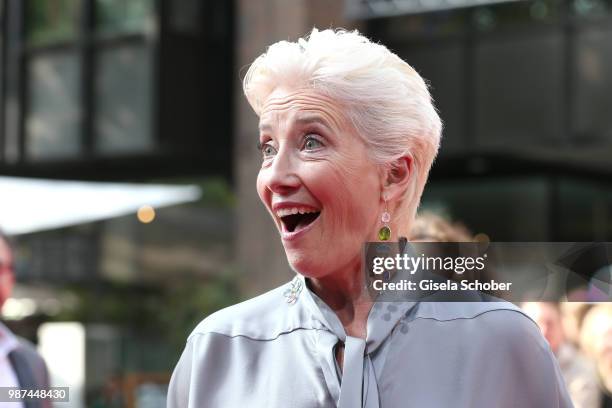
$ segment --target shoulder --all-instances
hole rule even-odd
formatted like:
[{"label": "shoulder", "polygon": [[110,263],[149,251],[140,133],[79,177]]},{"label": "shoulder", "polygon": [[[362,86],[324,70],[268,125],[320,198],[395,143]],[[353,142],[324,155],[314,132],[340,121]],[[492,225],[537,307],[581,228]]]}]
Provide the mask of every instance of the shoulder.
[{"label": "shoulder", "polygon": [[245,337],[255,340],[271,340],[285,333],[291,332],[297,329],[313,328],[317,325],[306,312],[302,299],[298,297],[296,302],[292,303],[288,302],[286,294],[290,291],[295,279],[263,294],[240,303],[220,310],[209,316],[199,323],[190,335],[188,340],[198,336],[209,334],[216,334],[228,337]]},{"label": "shoulder", "polygon": [[456,329],[469,332],[471,340],[476,340],[477,337],[481,336],[487,339],[494,337],[498,338],[505,342],[524,342],[525,336],[530,337],[539,345],[546,346],[539,329],[534,321],[515,305],[506,301],[493,301],[491,302],[425,302],[420,304],[418,309],[414,315],[414,319],[427,319],[442,325],[451,325]]},{"label": "shoulder", "polygon": [[500,386],[513,394],[520,390],[520,403],[517,399],[516,406],[572,407],[556,360],[536,323],[511,302],[494,302],[433,302],[421,304],[415,315],[415,321],[429,321],[443,334],[445,344],[451,349],[461,350],[466,361],[476,361],[488,370],[494,372]]},{"label": "shoulder", "polygon": [[422,304],[416,314],[416,319],[427,319],[435,329],[440,331],[449,342],[460,344],[480,356],[484,356],[497,362],[504,361],[507,366],[521,365],[533,368],[537,371],[541,369],[552,370],[554,357],[537,324],[512,303],[504,301],[488,302],[434,302]]},{"label": "shoulder", "polygon": [[245,355],[255,356],[260,346],[276,344],[270,341],[299,329],[314,327],[314,322],[306,312],[303,296],[298,296],[296,302],[288,303],[286,293],[292,289],[292,281],[256,297],[218,311],[209,316],[199,323],[190,335],[172,375],[168,393],[168,407],[189,407],[194,394],[213,395],[217,391],[205,391],[220,386],[230,384],[225,377],[220,376],[219,372],[227,373],[232,366],[241,372],[248,363],[244,359]]},{"label": "shoulder", "polygon": [[18,342],[18,346],[14,350],[13,352],[18,354],[24,357],[28,362],[33,363],[45,365],[44,361],[32,343],[26,339],[21,337],[17,337]]},{"label": "shoulder", "polygon": [[441,321],[466,320],[485,318],[499,318],[511,316],[521,321],[525,320],[530,322],[530,324],[535,324],[522,310],[512,303],[501,300],[498,301],[460,302],[421,302],[415,314],[415,318],[430,319]]},{"label": "shoulder", "polygon": [[33,377],[32,380],[34,380],[38,386],[45,387],[49,387],[49,382],[47,368],[43,358],[40,355],[33,344],[24,338],[17,337],[18,345],[11,353],[17,358],[13,358],[15,364],[25,364],[29,369],[29,371]]}]

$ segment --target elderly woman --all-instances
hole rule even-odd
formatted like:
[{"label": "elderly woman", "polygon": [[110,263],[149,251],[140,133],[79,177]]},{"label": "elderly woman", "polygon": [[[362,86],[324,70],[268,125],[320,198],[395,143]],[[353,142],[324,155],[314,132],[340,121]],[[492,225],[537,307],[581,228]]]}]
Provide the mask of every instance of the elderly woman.
[{"label": "elderly woman", "polygon": [[273,45],[252,64],[244,80],[245,95],[259,118],[259,143],[262,159],[256,189],[278,230],[288,261],[297,276],[289,283],[257,297],[209,316],[192,332],[170,382],[168,407],[342,407],[571,407],[556,362],[535,324],[509,303],[378,302],[370,297],[362,269],[362,251],[364,242],[382,240],[396,241],[408,235],[427,177],[440,143],[441,123],[425,83],[416,71],[382,45],[373,43],[357,32],[314,29],[307,38],[294,42],[281,41]]}]

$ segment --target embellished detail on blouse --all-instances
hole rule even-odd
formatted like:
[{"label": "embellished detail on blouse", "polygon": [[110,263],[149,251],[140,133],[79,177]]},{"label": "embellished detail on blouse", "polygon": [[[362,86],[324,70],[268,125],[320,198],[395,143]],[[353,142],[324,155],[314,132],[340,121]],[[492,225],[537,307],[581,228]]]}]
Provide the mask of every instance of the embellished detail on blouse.
[{"label": "embellished detail on blouse", "polygon": [[286,302],[290,304],[294,304],[297,300],[303,288],[304,283],[300,277],[296,275],[292,281],[288,283],[289,287],[285,291],[283,294],[286,298]]}]

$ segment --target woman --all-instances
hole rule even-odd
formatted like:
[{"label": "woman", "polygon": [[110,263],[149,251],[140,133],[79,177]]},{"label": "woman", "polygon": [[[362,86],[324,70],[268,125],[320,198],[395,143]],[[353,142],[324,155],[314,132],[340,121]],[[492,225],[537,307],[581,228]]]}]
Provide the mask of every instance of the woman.
[{"label": "woman", "polygon": [[305,40],[275,43],[252,64],[244,80],[244,94],[260,119],[261,168],[257,181],[257,190],[279,232],[289,263],[298,276],[289,283],[253,299],[215,313],[203,321],[190,336],[169,385],[168,407],[500,407],[571,407],[552,356],[534,323],[512,305],[503,303],[377,303],[370,298],[361,271],[361,253],[364,242],[386,239],[393,241],[408,235],[430,168],[439,146],[441,123],[424,81],[410,66],[386,48],[354,32],[314,29]]}]

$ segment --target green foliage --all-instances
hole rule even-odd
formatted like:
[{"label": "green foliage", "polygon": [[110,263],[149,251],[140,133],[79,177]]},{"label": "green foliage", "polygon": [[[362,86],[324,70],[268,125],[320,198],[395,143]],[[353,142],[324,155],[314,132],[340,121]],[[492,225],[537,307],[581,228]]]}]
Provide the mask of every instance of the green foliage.
[{"label": "green foliage", "polygon": [[199,185],[203,192],[202,203],[207,206],[219,208],[229,208],[234,207],[236,201],[234,192],[231,189],[228,183],[224,180],[220,178],[212,178],[206,180],[199,184]]},{"label": "green foliage", "polygon": [[202,190],[202,198],[194,204],[204,208],[234,208],[236,201],[235,193],[226,179],[219,177],[208,177],[203,179],[188,178],[156,179],[149,180],[150,183],[181,185],[196,185]]},{"label": "green foliage", "polygon": [[26,3],[26,26],[28,42],[33,45],[41,45],[65,41],[74,39],[77,31],[80,8],[80,0],[28,0]]},{"label": "green foliage", "polygon": [[165,307],[160,309],[159,322],[167,331],[166,336],[168,341],[178,350],[182,350],[188,335],[203,318],[224,307],[237,303],[241,300],[236,282],[230,275],[212,279],[203,284],[194,284],[194,282],[185,282],[169,290],[166,299]]},{"label": "green foliage", "polygon": [[154,8],[154,0],[98,0],[95,2],[96,8],[96,24],[98,29],[105,33],[127,33],[144,31],[147,27],[147,20],[152,19]]},{"label": "green foliage", "polygon": [[73,309],[65,310],[52,318],[56,321],[77,321],[85,323],[102,323],[111,324],[122,328],[129,332],[150,333],[178,353],[183,347],[187,336],[199,322],[208,315],[222,308],[240,301],[239,291],[232,274],[228,273],[202,281],[197,278],[164,287],[145,287],[126,284],[105,283],[95,287],[75,287],[67,289],[79,299]]}]

